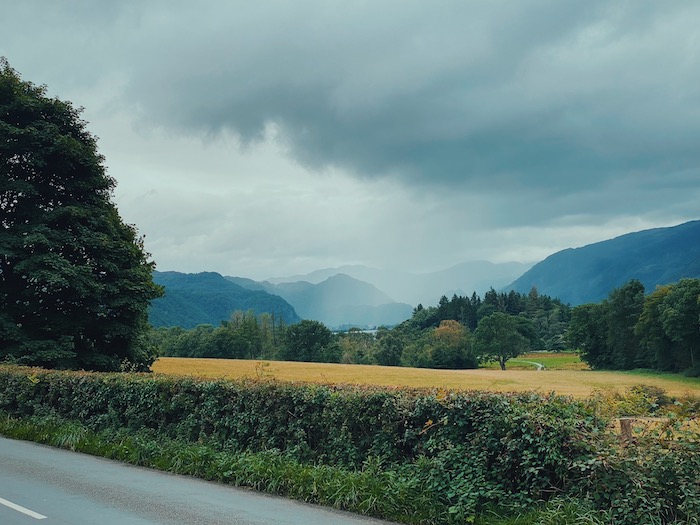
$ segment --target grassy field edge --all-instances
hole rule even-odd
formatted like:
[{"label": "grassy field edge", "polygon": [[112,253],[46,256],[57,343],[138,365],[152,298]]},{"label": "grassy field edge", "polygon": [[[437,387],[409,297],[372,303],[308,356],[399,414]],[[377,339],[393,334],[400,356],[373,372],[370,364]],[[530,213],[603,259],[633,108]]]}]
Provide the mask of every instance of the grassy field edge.
[{"label": "grassy field edge", "polygon": [[[700,378],[691,378],[676,374],[665,374],[646,371],[597,371],[583,369],[580,362],[566,355],[554,357],[540,354],[522,356],[506,371],[493,368],[483,368],[472,370],[423,369],[372,365],[354,365],[300,362],[161,357],[153,364],[153,371],[158,374],[196,377],[210,379],[274,379],[282,381],[311,382],[326,384],[351,384],[417,388],[439,388],[461,390],[478,390],[498,392],[531,392],[548,393],[553,392],[582,399],[602,390],[621,393],[627,389],[643,383],[663,390],[673,397],[700,397]],[[539,371],[530,362],[543,362],[547,368]]]}]

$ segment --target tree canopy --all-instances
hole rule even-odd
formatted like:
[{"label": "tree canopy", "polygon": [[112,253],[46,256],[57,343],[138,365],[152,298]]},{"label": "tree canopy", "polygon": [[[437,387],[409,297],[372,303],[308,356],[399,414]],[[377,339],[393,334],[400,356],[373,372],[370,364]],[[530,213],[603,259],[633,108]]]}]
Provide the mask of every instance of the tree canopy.
[{"label": "tree canopy", "polygon": [[286,332],[280,355],[284,360],[315,362],[340,362],[340,348],[333,340],[332,332],[320,322],[312,320],[304,320],[288,327]]},{"label": "tree canopy", "polygon": [[134,226],[124,224],[110,198],[116,182],[106,174],[103,157],[98,153],[96,138],[88,132],[79,112],[71,103],[46,96],[46,88],[23,81],[3,58],[0,62],[0,357],[16,362],[53,368],[79,368],[95,370],[117,370],[125,365],[138,369],[147,368],[153,360],[146,348],[144,334],[147,324],[147,307],[162,291],[152,281],[153,265]]},{"label": "tree canopy", "polygon": [[637,280],[632,280],[611,292],[608,299],[600,303],[577,306],[573,311],[568,336],[570,343],[581,350],[583,359],[593,368],[606,369],[622,369],[645,368],[674,372],[684,371],[689,375],[700,376],[700,279],[685,278],[675,283],[657,287],[651,294],[644,296],[644,286]]},{"label": "tree canopy", "polygon": [[501,312],[496,312],[480,320],[475,333],[475,339],[474,344],[477,356],[483,361],[497,361],[501,369],[505,371],[507,361],[531,350],[530,341],[523,333],[523,325],[519,325],[517,317]]}]

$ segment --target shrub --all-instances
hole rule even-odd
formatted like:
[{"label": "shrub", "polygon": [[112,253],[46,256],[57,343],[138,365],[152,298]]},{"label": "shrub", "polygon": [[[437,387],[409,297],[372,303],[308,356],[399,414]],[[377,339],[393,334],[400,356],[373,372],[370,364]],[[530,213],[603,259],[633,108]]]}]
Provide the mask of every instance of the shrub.
[{"label": "shrub", "polygon": [[700,479],[697,474],[700,470],[700,433],[684,425],[681,420],[671,418],[666,424],[637,434],[632,442],[621,444],[617,441],[601,440],[598,455],[586,465],[590,472],[581,487],[581,495],[597,508],[605,511],[606,522],[621,525],[635,525],[643,523],[674,524],[697,524],[700,513]]},{"label": "shrub", "polygon": [[75,373],[2,366],[0,375],[0,432],[23,438],[223,482],[232,483],[408,523],[495,523],[507,525],[610,523],[615,525],[670,524],[696,525],[700,509],[700,435],[676,416],[623,442],[605,430],[608,415],[661,405],[680,413],[692,409],[691,401],[666,400],[664,391],[641,385],[621,395],[601,394],[587,404],[554,395],[502,394],[281,383],[261,380],[229,381],[201,381],[142,375]]},{"label": "shrub", "polygon": [[[467,518],[490,505],[521,507],[568,490],[578,480],[572,477],[572,465],[593,453],[588,435],[600,430],[606,423],[579,403],[565,397],[528,394],[502,394],[283,383],[257,380],[231,381],[203,381],[135,375],[53,372],[4,366],[0,370],[0,409],[16,417],[47,416],[79,422],[93,432],[151,432],[162,438],[190,444],[197,443],[239,454],[277,451],[286,458],[303,464],[326,465],[357,472],[376,462],[387,472],[400,472],[403,477],[435,491],[437,501],[455,517]],[[191,465],[197,461],[183,457]]]}]

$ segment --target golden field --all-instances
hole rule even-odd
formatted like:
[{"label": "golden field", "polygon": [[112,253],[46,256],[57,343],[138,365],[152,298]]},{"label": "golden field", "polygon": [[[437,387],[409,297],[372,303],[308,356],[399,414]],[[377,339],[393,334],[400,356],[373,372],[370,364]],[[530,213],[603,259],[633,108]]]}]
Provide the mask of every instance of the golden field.
[{"label": "golden field", "polygon": [[[550,392],[584,398],[599,390],[624,392],[628,387],[641,384],[656,386],[664,389],[671,396],[700,396],[700,379],[664,374],[639,373],[585,370],[579,365],[570,364],[563,369],[549,369],[538,371],[531,365],[513,362],[511,369],[504,371],[499,369],[487,368],[472,370],[444,370],[358,365],[294,362],[162,357],[152,365],[153,372],[161,374],[190,376],[210,379],[263,378],[273,378],[277,380],[339,384],[356,384],[401,387],[430,387],[450,389],[497,391],[501,392],[522,391]],[[542,356],[523,356],[520,360],[538,359],[543,360]]]}]

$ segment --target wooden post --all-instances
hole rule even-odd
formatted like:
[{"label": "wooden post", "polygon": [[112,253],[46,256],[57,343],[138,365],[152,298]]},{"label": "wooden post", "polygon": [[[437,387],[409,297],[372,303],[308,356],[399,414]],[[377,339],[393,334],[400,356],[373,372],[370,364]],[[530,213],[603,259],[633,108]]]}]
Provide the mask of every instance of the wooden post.
[{"label": "wooden post", "polygon": [[621,432],[620,437],[622,444],[631,444],[633,437],[632,429],[635,418],[629,417],[619,419]]}]

